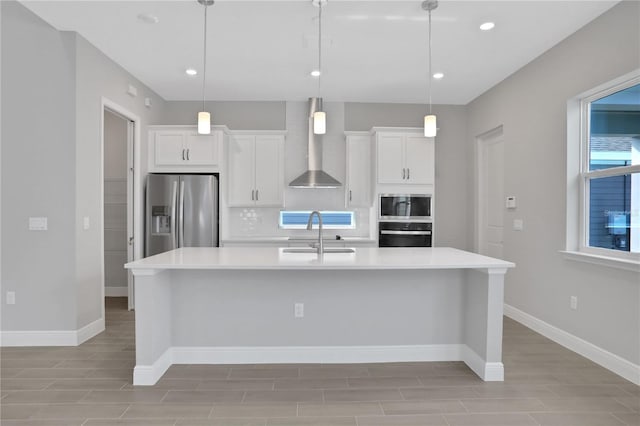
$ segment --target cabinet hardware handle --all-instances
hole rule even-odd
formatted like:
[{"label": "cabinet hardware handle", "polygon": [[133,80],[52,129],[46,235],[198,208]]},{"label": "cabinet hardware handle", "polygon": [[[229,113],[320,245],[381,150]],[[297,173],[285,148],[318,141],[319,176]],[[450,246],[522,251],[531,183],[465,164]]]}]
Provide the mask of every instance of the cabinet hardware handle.
[{"label": "cabinet hardware handle", "polygon": [[190,149],[187,149],[186,152],[186,157],[189,162],[190,160]]},{"label": "cabinet hardware handle", "polygon": [[407,168],[407,180],[411,179],[410,178],[410,168]]},{"label": "cabinet hardware handle", "polygon": [[185,149],[182,149],[182,159],[184,162],[185,158]]},{"label": "cabinet hardware handle", "polygon": [[352,201],[352,192],[353,191],[349,190],[349,201]]},{"label": "cabinet hardware handle", "polygon": [[403,180],[406,179],[406,170],[404,167],[402,170],[402,178]]},{"label": "cabinet hardware handle", "polygon": [[256,194],[256,201],[259,201],[259,191],[257,188],[255,192]]},{"label": "cabinet hardware handle", "polygon": [[255,197],[254,199],[255,195],[255,190],[252,190],[251,193],[251,200],[254,201]]}]

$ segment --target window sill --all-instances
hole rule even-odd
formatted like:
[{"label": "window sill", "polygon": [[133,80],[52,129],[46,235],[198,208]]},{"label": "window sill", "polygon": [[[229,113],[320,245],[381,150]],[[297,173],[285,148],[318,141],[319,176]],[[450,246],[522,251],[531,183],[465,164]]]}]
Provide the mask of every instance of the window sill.
[{"label": "window sill", "polygon": [[564,255],[565,259],[593,264],[635,272],[640,272],[640,262],[632,260],[620,259],[612,257],[576,251],[559,251]]}]

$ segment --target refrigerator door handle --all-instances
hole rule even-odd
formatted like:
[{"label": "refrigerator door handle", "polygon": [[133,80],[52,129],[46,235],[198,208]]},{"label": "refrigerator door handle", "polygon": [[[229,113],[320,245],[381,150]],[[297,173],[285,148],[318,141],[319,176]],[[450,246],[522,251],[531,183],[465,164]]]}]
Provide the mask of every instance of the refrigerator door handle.
[{"label": "refrigerator door handle", "polygon": [[177,222],[177,181],[174,181],[173,184],[171,200],[172,200],[171,211],[171,226],[172,246],[172,250],[178,247]]},{"label": "refrigerator door handle", "polygon": [[178,234],[179,238],[178,240],[179,244],[179,248],[184,246],[184,187],[185,185],[184,180],[180,179],[179,204],[179,230]]}]

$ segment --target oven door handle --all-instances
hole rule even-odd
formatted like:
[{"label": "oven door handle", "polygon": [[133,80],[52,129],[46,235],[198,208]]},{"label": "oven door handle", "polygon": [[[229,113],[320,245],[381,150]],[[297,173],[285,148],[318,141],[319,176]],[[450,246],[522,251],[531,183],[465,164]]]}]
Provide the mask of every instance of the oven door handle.
[{"label": "oven door handle", "polygon": [[430,231],[402,231],[384,230],[380,230],[380,234],[383,235],[430,235],[433,233]]}]

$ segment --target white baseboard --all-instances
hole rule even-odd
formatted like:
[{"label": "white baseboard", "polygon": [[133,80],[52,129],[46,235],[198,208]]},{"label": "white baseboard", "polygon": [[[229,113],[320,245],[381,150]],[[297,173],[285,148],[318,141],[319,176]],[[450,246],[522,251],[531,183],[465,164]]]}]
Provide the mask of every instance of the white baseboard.
[{"label": "white baseboard", "polygon": [[242,364],[313,363],[349,363],[463,361],[485,381],[501,381],[505,378],[503,364],[498,362],[488,363],[464,344],[443,345],[369,346],[273,347],[171,347],[151,365],[137,365],[134,369],[134,385],[154,385],[172,364]]},{"label": "white baseboard", "polygon": [[128,287],[124,286],[117,286],[119,287],[111,286],[112,287],[106,286],[105,289],[105,297],[128,297]]},{"label": "white baseboard", "polygon": [[154,364],[147,366],[140,366],[136,365],[134,368],[133,377],[133,385],[140,386],[150,386],[155,384],[169,368],[173,364],[172,355],[172,347],[166,350]]},{"label": "white baseboard", "polygon": [[637,385],[640,385],[640,365],[635,364],[593,344],[543,321],[512,306],[504,304],[504,314],[508,317],[522,324],[561,345],[581,355]]},{"label": "white baseboard", "polygon": [[105,330],[105,318],[101,318],[83,327],[75,333],[77,334],[76,345],[80,345],[81,344]]},{"label": "white baseboard", "polygon": [[502,362],[485,362],[477,353],[467,346],[463,344],[462,360],[481,378],[485,381],[504,381],[504,366]]},{"label": "white baseboard", "polygon": [[398,362],[461,360],[462,345],[452,344],[450,345],[418,345],[396,346],[331,346],[273,347],[176,347],[172,348],[172,358],[174,364],[239,364],[282,363],[354,363],[387,362],[391,360]]},{"label": "white baseboard", "polygon": [[27,347],[31,346],[35,347],[42,346],[76,346],[95,336],[105,330],[105,322],[103,317],[77,330],[26,331],[4,331],[0,332],[0,347],[10,347],[23,346]]}]

